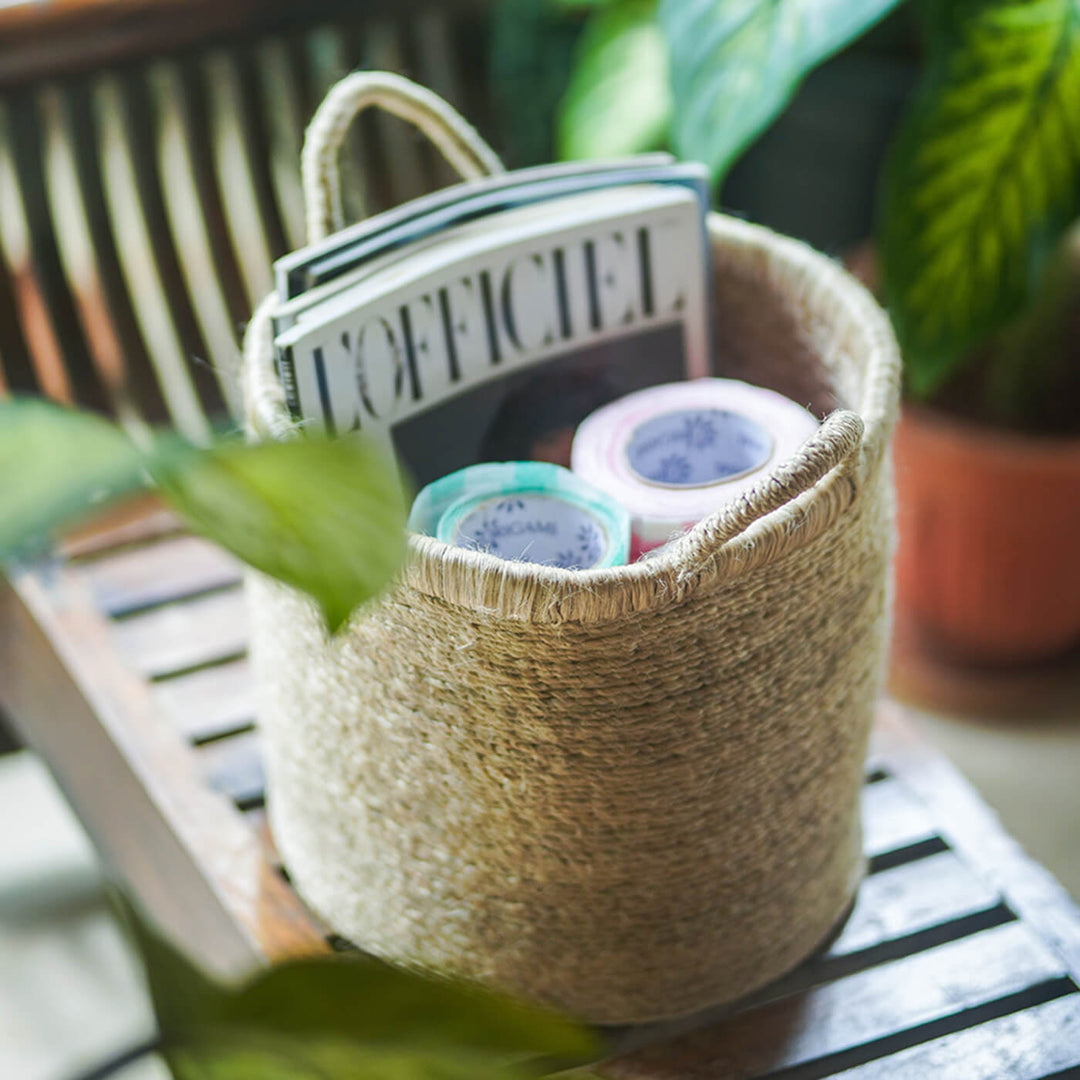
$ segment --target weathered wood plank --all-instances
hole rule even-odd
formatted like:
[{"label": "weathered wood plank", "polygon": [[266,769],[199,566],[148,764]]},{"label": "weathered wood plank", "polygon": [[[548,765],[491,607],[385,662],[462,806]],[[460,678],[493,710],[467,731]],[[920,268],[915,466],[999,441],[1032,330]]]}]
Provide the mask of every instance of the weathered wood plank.
[{"label": "weathered wood plank", "polygon": [[853,912],[836,940],[826,954],[827,958],[845,956],[991,908],[1000,901],[997,891],[979,879],[952,853],[944,852],[867,877],[862,883]]},{"label": "weathered wood plank", "polygon": [[1017,992],[1064,974],[1061,961],[1021,924],[1012,923],[831,982],[703,1030],[639,1052],[605,1067],[605,1073],[619,1080],[719,1080],[725,1077],[758,1076],[873,1042]]},{"label": "weathered wood plank", "polygon": [[173,727],[192,742],[201,742],[249,727],[255,720],[254,690],[247,658],[241,658],[194,671],[152,684],[151,692],[162,713]]},{"label": "weathered wood plank", "polygon": [[242,570],[238,561],[219,547],[200,537],[181,535],[161,539],[142,546],[106,554],[79,564],[77,570],[85,580],[98,607],[106,614],[116,617],[162,604],[239,584]]},{"label": "weathered wood plank", "polygon": [[866,786],[863,792],[863,813],[864,851],[870,857],[897,850],[934,837],[937,832],[935,824],[925,807],[896,779],[888,778]]},{"label": "weathered wood plank", "polygon": [[1073,994],[903,1051],[887,1058],[834,1074],[835,1080],[1048,1080],[1065,1070],[1080,1069],[1080,994]]},{"label": "weathered wood plank", "polygon": [[257,733],[251,731],[213,742],[198,748],[197,755],[199,766],[212,789],[227,796],[241,809],[262,805],[264,800],[265,780]]},{"label": "weathered wood plank", "polygon": [[326,945],[302,905],[263,856],[259,842],[238,811],[204,782],[192,752],[161,718],[145,683],[119,660],[104,620],[96,610],[82,580],[63,566],[45,578],[23,572],[13,584],[0,579],[0,701],[27,741],[45,757],[104,857],[158,921],[213,971],[234,973],[270,958],[321,951]]},{"label": "weathered wood plank", "polygon": [[113,639],[121,656],[144,676],[158,679],[197,667],[240,657],[247,651],[248,623],[243,591],[236,587],[146,610],[112,624]]},{"label": "weathered wood plank", "polygon": [[904,717],[898,705],[886,702],[879,707],[875,732],[875,749],[888,755],[891,769],[936,822],[943,838],[980,876],[1001,893],[1013,911],[1061,954],[1074,980],[1080,981],[1080,908],[1050,872],[1030,858],[1002,828],[994,813],[943,756],[933,750]]},{"label": "weathered wood plank", "polygon": [[142,544],[182,531],[182,523],[175,513],[165,507],[155,493],[147,493],[123,501],[95,516],[90,520],[66,533],[58,547],[58,553],[66,559],[85,559],[106,553],[114,556],[120,554],[120,549]]}]

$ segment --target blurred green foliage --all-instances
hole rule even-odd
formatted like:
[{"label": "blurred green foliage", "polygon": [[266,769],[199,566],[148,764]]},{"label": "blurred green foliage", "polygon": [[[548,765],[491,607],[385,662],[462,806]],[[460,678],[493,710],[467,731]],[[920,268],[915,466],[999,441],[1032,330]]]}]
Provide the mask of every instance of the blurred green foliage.
[{"label": "blurred green foliage", "polygon": [[[878,240],[883,270],[883,293],[904,351],[908,395],[965,403],[969,412],[1016,426],[1069,425],[1080,431],[1078,412],[1054,407],[1080,390],[1080,319],[1065,316],[1080,307],[1075,252],[1063,251],[1063,237],[1080,212],[1080,0],[924,0],[919,6],[928,47],[927,65],[882,176]],[[556,123],[559,150],[567,157],[607,156],[670,146],[681,156],[706,163],[718,184],[742,152],[778,116],[809,71],[879,22],[900,0],[597,0],[549,0],[552,9],[588,12]]]},{"label": "blurred green foliage", "polygon": [[523,167],[550,161],[554,153],[552,120],[570,77],[575,50],[589,7],[602,7],[603,1],[572,3],[561,0],[501,0],[492,16],[490,51],[490,69],[493,106],[498,118],[504,156],[509,167]]},{"label": "blurred green foliage", "polygon": [[305,436],[285,443],[247,444],[237,439],[219,441],[207,449],[193,447],[174,436],[140,432],[144,445],[138,446],[119,428],[94,415],[32,399],[0,401],[0,558],[16,558],[46,547],[54,532],[107,502],[156,483],[161,492],[198,532],[219,543],[255,569],[308,592],[320,606],[331,631],[339,630],[353,609],[375,595],[391,579],[403,556],[406,507],[401,481],[390,463],[363,440],[352,436],[333,440]]},{"label": "blurred green foliage", "polygon": [[678,0],[659,0],[658,18],[671,52],[671,80],[674,100],[672,142],[679,155],[706,163],[715,181],[720,180],[746,146],[778,116],[808,72],[882,19],[900,0],[712,0],[703,4]]},{"label": "blurred green foliage", "polygon": [[[1048,340],[1044,331],[1060,321],[1060,305],[1080,305],[1080,294],[1055,288],[1062,275],[1048,276],[1048,267],[1062,262],[1061,237],[1080,211],[1080,2],[1076,0],[953,0],[925,6],[930,51],[926,69],[885,171],[880,236],[885,295],[906,358],[908,391],[917,397],[930,398],[982,351],[994,354],[994,375],[985,381],[985,411],[999,419],[1023,424],[1024,414],[1040,409],[1036,398],[1053,392],[1051,383],[1033,396],[1023,386],[1041,382],[1053,369],[1053,353],[1070,348],[1069,342]],[[1038,320],[1023,317],[1030,305],[1036,305]]]},{"label": "blurred green foliage", "polygon": [[588,22],[578,47],[576,65],[560,107],[557,134],[558,153],[561,158],[611,158],[666,147],[672,112],[672,97],[669,81],[667,46],[656,18],[656,0],[609,0]]},{"label": "blurred green foliage", "polygon": [[528,1080],[601,1056],[604,1047],[589,1029],[547,1010],[467,984],[400,969],[361,954],[338,954],[290,961],[259,972],[237,987],[210,980],[120,901],[121,911],[142,957],[160,1033],[159,1049],[177,1080]]}]

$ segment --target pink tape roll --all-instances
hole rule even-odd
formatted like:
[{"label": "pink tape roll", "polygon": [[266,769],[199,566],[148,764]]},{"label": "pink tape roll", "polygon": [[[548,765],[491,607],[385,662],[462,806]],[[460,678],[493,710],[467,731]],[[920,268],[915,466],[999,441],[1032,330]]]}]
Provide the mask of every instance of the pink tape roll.
[{"label": "pink tape roll", "polygon": [[734,380],[708,378],[653,387],[628,395],[594,412],[579,426],[572,445],[571,470],[620,502],[630,513],[632,525],[631,559],[663,544],[757,483],[772,467],[791,456],[818,427],[818,420],[803,407],[775,392]]}]

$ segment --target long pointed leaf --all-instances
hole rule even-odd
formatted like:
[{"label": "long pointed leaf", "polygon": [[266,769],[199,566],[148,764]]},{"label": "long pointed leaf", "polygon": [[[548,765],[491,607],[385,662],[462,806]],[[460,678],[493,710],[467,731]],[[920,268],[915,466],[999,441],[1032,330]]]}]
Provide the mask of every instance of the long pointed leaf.
[{"label": "long pointed leaf", "polygon": [[885,178],[881,239],[887,298],[906,355],[909,389],[917,395],[930,395],[985,336],[1002,326],[1030,298],[1063,227],[1080,213],[1080,0],[953,0],[932,10],[933,52],[925,79],[891,157]]},{"label": "long pointed leaf", "polygon": [[558,156],[569,159],[616,157],[657,149],[666,143],[671,113],[667,47],[655,17],[656,0],[633,0],[606,6],[592,15],[578,45],[571,82],[560,104],[558,120]]},{"label": "long pointed leaf", "polygon": [[803,78],[817,65],[854,39],[895,7],[900,0],[659,0],[659,21],[670,45],[673,101],[672,141],[680,156],[706,162],[715,180],[720,180],[740,153],[782,110]]}]

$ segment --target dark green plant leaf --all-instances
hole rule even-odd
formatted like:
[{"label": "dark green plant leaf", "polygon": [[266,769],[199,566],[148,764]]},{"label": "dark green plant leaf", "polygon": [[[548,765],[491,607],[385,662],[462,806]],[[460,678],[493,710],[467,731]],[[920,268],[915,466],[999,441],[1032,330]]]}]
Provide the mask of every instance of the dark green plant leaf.
[{"label": "dark green plant leaf", "polygon": [[480,1080],[526,1080],[548,1065],[560,1067],[601,1054],[600,1042],[588,1029],[543,1009],[523,1004],[474,986],[419,975],[364,956],[326,956],[294,961],[260,972],[238,988],[213,984],[121,900],[119,906],[143,958],[166,1057],[178,1080]]},{"label": "dark green plant leaf", "polygon": [[173,444],[167,445],[151,464],[152,475],[165,495],[197,530],[260,571],[308,592],[318,603],[332,632],[339,630],[353,610],[381,590],[397,570],[403,554],[406,508],[400,480],[387,460],[364,441],[352,436],[337,439],[303,438],[287,442],[250,445],[222,443],[204,451]]},{"label": "dark green plant leaf", "polygon": [[744,148],[780,113],[803,78],[817,65],[865,31],[898,4],[899,0],[659,0],[659,21],[670,47],[673,100],[672,142],[680,156],[704,162],[718,182]]},{"label": "dark green plant leaf", "polygon": [[970,349],[1016,314],[1031,295],[1066,225],[1080,212],[1080,0],[955,0],[931,7],[932,52],[925,78],[891,155],[884,186],[881,240],[886,296],[906,357],[909,390],[917,396],[931,395],[962,362]]},{"label": "dark green plant leaf", "polygon": [[7,558],[46,543],[55,529],[88,514],[110,500],[143,487],[146,479],[138,449],[118,428],[99,417],[34,399],[0,400],[0,558]]},{"label": "dark green plant leaf", "polygon": [[223,1007],[228,990],[210,979],[169,942],[147,924],[139,912],[119,890],[110,890],[109,897],[116,914],[143,962],[148,987],[163,1040],[179,1037],[193,1028],[211,1024]]},{"label": "dark green plant leaf", "polygon": [[284,1037],[266,1028],[255,1033],[208,1031],[197,1041],[165,1049],[165,1056],[176,1080],[535,1080],[537,1072],[524,1065],[500,1062],[482,1056],[369,1047],[354,1042],[322,1037],[304,1038]]},{"label": "dark green plant leaf", "polygon": [[498,124],[498,144],[509,167],[521,167],[550,161],[553,153],[554,118],[558,102],[564,93],[569,80],[575,46],[582,29],[583,13],[561,7],[552,0],[501,0],[493,6],[487,63],[490,73],[491,98]]},{"label": "dark green plant leaf", "polygon": [[656,0],[621,0],[593,13],[578,46],[571,82],[560,104],[558,119],[558,153],[563,159],[615,157],[657,149],[666,143],[671,111],[667,47],[656,20]]},{"label": "dark green plant leaf", "polygon": [[594,1036],[579,1025],[556,1014],[470,985],[428,977],[365,957],[288,962],[264,974],[229,999],[220,1015],[231,1027],[248,1028],[266,1023],[271,1018],[274,1031],[299,1037],[330,1037],[348,1034],[368,1046],[459,1055],[483,1055],[509,1062],[540,1058],[575,1060],[597,1056],[600,1047]]}]

